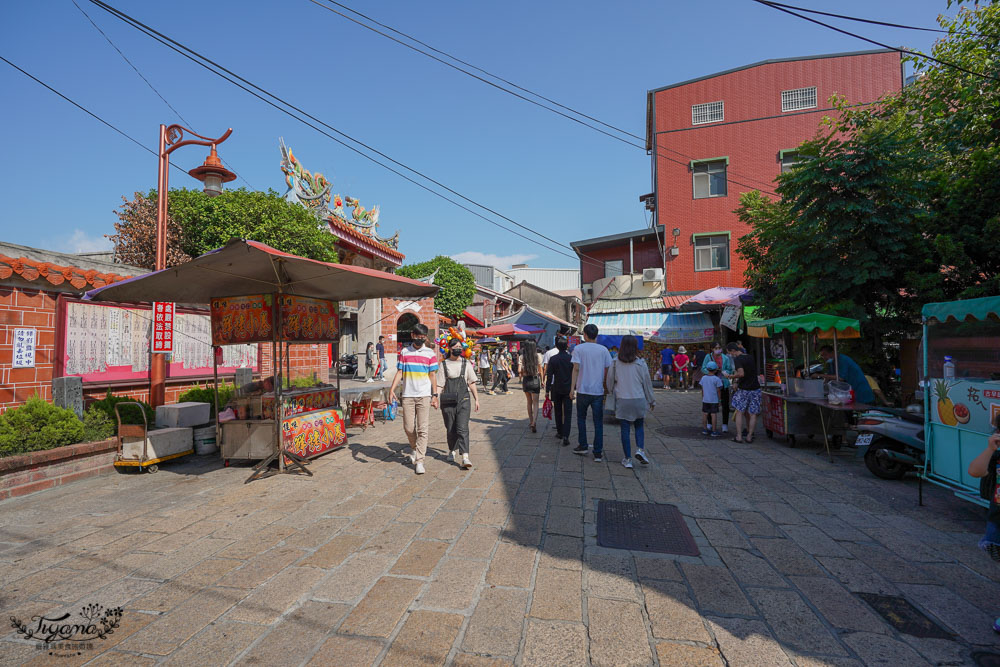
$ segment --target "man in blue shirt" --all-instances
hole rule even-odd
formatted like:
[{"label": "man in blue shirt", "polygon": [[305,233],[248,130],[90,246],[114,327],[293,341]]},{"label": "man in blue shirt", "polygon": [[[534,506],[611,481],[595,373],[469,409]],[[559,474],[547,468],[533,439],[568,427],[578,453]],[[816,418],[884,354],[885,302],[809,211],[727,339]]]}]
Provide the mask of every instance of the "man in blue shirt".
[{"label": "man in blue shirt", "polygon": [[675,353],[672,347],[669,346],[661,351],[661,373],[663,378],[664,388],[669,388],[671,384],[671,378],[673,374],[673,358]]},{"label": "man in blue shirt", "polygon": [[[860,366],[852,359],[844,354],[840,353],[836,355],[840,379],[849,384],[853,389],[856,402],[873,404],[875,399],[874,394]],[[820,348],[819,353],[832,371],[834,367],[833,361],[834,353],[832,346],[825,345]],[[837,379],[836,375],[831,374],[822,376],[826,379]]]}]

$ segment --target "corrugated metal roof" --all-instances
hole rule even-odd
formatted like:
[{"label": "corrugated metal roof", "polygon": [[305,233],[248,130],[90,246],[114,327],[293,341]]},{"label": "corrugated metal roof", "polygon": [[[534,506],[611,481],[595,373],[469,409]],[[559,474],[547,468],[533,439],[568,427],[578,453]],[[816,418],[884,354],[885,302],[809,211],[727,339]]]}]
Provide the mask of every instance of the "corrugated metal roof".
[{"label": "corrugated metal roof", "polygon": [[662,297],[664,307],[669,308],[674,308],[680,305],[689,299],[690,299],[690,295],[671,295]]},{"label": "corrugated metal roof", "polygon": [[[664,299],[660,297],[652,297],[650,298],[610,299],[598,299],[588,309],[590,313],[622,313],[652,311],[662,311],[664,308]],[[681,297],[683,301],[689,297]]]}]

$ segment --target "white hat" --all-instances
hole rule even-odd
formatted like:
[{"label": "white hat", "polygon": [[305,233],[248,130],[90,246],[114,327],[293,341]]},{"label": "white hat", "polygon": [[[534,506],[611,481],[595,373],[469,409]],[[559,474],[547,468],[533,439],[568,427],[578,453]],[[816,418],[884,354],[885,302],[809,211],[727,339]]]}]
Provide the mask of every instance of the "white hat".
[{"label": "white hat", "polygon": [[682,354],[686,354],[687,351],[685,347],[683,345],[678,347],[678,352]]}]

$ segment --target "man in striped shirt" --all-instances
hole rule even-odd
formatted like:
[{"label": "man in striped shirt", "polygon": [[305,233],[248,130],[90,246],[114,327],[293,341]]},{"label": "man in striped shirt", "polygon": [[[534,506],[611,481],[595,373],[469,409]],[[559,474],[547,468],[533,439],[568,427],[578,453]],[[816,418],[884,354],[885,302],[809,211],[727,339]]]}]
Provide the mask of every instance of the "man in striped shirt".
[{"label": "man in striped shirt", "polygon": [[424,474],[424,460],[427,448],[430,408],[438,408],[438,398],[434,383],[434,379],[438,368],[437,352],[427,344],[428,328],[420,322],[412,329],[412,343],[399,354],[397,362],[397,371],[390,386],[390,396],[395,395],[397,386],[402,384],[401,401],[404,431],[408,438],[411,450],[409,457],[415,468],[416,474]]}]

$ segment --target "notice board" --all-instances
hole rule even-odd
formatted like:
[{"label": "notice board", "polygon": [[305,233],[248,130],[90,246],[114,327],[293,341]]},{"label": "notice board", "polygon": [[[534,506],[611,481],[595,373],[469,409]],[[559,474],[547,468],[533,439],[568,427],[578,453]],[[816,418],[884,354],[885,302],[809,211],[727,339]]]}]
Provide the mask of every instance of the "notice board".
[{"label": "notice board", "polygon": [[[148,380],[152,334],[153,314],[150,306],[94,303],[60,298],[58,310],[57,363],[56,373],[60,376],[80,376],[85,383],[105,383],[131,381],[142,382]],[[210,318],[207,311],[180,308],[175,310],[173,351],[167,355],[167,378],[205,378],[213,376],[213,356]],[[237,368],[250,368],[258,373],[260,369],[257,344],[223,345],[223,362],[219,369],[220,374],[233,374]]]}]

